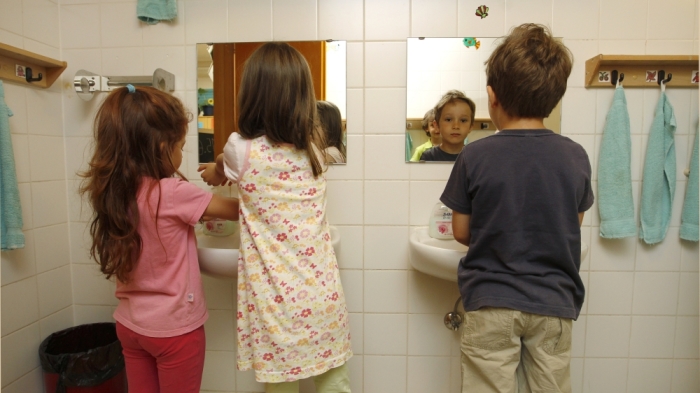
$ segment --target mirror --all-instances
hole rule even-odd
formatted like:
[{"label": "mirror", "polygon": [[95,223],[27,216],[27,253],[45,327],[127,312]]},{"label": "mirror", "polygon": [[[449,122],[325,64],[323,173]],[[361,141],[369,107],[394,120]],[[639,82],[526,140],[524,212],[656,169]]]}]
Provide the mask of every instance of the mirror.
[{"label": "mirror", "polygon": [[[197,118],[199,142],[199,163],[213,162],[216,156],[222,152],[229,135],[237,130],[237,95],[245,60],[265,42],[238,42],[234,43],[201,43],[196,45],[197,55],[197,101],[198,109]],[[338,108],[341,118],[340,127],[327,127],[335,136],[328,139],[337,141],[337,149],[346,153],[346,67],[346,41],[329,41],[293,41],[286,42],[299,50],[306,59],[310,67],[317,100],[329,102]]]},{"label": "mirror", "polygon": [[[432,141],[422,126],[424,116],[429,109],[433,108],[446,92],[453,89],[459,90],[476,104],[474,124],[464,141],[464,145],[495,133],[496,129],[489,117],[487,106],[485,63],[498,44],[498,37],[424,38],[407,38],[407,89],[405,155],[405,162],[450,162],[448,161],[420,161],[421,152],[439,141],[439,131],[434,131]],[[560,134],[561,101],[545,121],[545,126],[555,132]]]}]

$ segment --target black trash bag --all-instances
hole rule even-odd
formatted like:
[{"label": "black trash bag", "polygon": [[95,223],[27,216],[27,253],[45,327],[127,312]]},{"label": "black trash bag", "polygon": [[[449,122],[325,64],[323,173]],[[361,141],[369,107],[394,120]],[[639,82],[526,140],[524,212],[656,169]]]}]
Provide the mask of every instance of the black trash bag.
[{"label": "black trash bag", "polygon": [[66,387],[87,387],[96,386],[112,378],[121,372],[125,366],[121,344],[117,337],[115,323],[96,323],[77,326],[53,333],[43,340],[39,348],[39,353],[42,369],[47,373],[58,373],[59,377],[55,393],[66,393]]}]

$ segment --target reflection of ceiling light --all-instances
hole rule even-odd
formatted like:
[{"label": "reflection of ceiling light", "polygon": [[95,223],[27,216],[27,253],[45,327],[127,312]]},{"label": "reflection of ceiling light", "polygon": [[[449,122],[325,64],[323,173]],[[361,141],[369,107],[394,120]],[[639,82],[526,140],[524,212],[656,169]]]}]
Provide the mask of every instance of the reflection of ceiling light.
[{"label": "reflection of ceiling light", "polygon": [[214,67],[212,63],[209,67],[208,74],[211,80],[214,81]]},{"label": "reflection of ceiling light", "polygon": [[[213,62],[212,62],[209,67],[208,74],[210,78],[212,81],[213,83],[214,77],[214,71]],[[210,57],[212,60],[213,61],[213,56],[214,45],[212,44],[208,44],[207,47],[207,52],[209,53]]]}]

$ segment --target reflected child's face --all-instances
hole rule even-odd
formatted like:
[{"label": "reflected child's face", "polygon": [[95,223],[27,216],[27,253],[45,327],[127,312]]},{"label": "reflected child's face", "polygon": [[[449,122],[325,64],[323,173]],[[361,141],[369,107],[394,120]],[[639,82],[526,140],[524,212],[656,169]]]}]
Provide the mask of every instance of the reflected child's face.
[{"label": "reflected child's face", "polygon": [[430,135],[431,140],[440,142],[441,138],[440,135],[440,131],[435,121],[434,120],[429,123],[428,127],[428,131]]},{"label": "reflected child's face", "polygon": [[468,104],[460,100],[455,100],[448,103],[443,107],[439,121],[437,125],[438,130],[442,138],[442,144],[457,146],[463,145],[464,141],[471,130],[472,124],[472,116],[471,109]]}]

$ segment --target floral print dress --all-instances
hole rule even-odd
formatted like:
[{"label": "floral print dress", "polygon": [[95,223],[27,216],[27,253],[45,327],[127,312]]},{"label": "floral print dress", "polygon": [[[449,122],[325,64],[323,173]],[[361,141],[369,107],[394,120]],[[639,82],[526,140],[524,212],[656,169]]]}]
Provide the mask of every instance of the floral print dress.
[{"label": "floral print dress", "polygon": [[238,271],[238,308],[237,317],[238,347],[237,362],[239,370],[254,369],[257,382],[276,383],[301,379],[321,374],[344,363],[352,356],[347,309],[339,275],[339,271],[330,237],[329,226],[325,218],[326,182],[322,174],[314,179],[309,158],[305,151],[295,149],[293,145],[270,144],[265,136],[247,141],[246,157],[238,181],[240,204],[241,241]]}]

